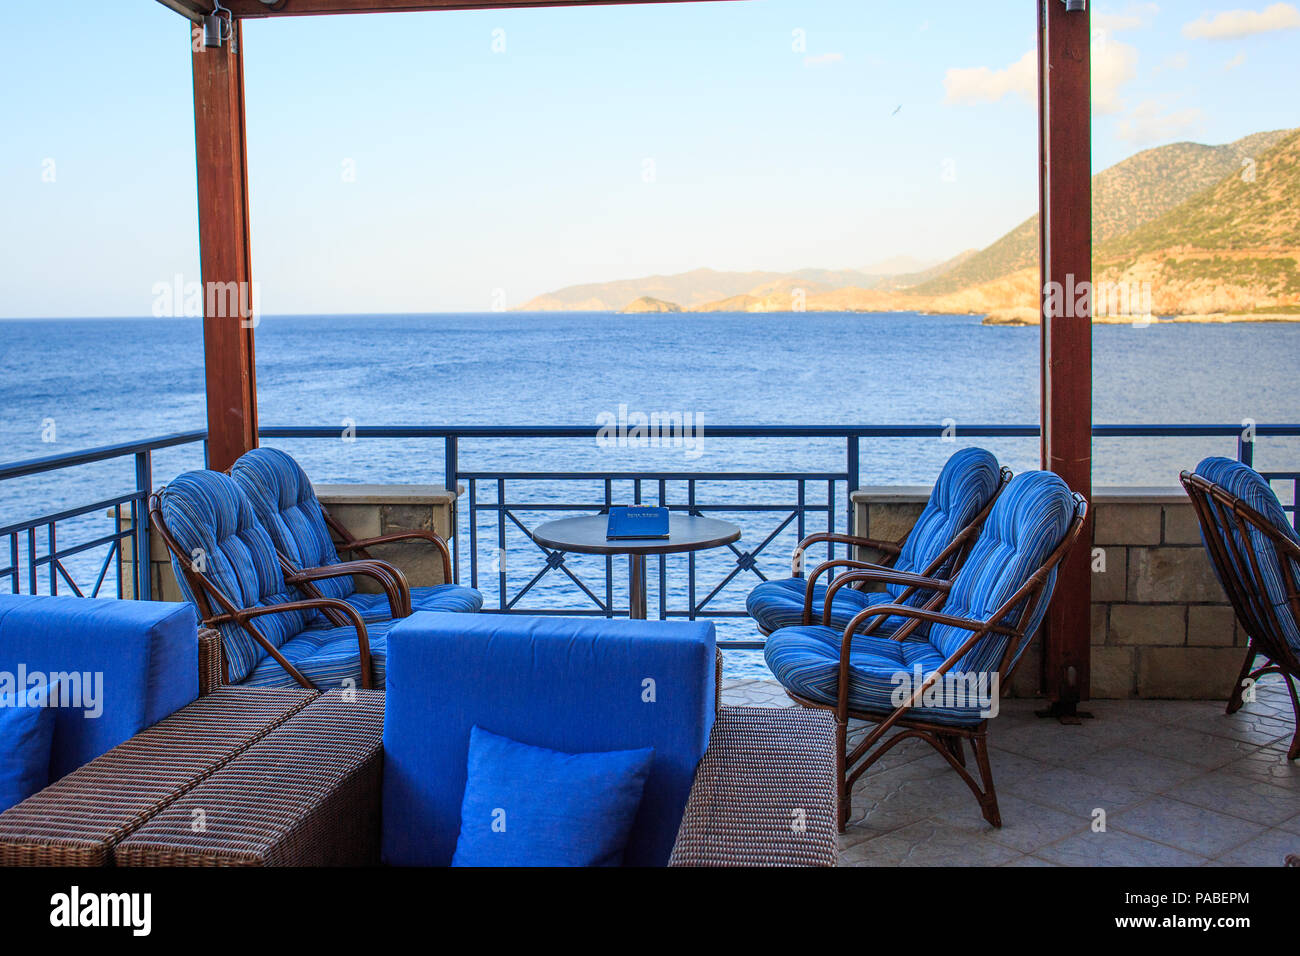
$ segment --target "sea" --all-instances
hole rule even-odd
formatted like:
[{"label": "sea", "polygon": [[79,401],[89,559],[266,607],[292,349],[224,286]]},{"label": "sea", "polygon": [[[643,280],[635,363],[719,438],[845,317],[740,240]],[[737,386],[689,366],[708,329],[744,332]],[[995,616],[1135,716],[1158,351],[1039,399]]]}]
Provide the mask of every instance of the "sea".
[{"label": "sea", "polygon": [[[265,316],[255,332],[260,424],[337,429],[337,438],[269,441],[295,455],[316,483],[443,483],[444,449],[441,439],[385,440],[353,437],[359,425],[475,426],[572,425],[592,428],[592,439],[462,439],[458,457],[462,472],[835,472],[846,468],[843,439],[740,439],[710,436],[712,427],[789,424],[789,425],[917,424],[944,427],[943,438],[863,440],[860,459],[862,485],[927,485],[955,449],[977,443],[1018,472],[1039,465],[1037,439],[969,439],[961,431],[974,424],[1034,424],[1039,419],[1039,329],[982,325],[979,316],[886,313],[605,314],[605,313]],[[200,319],[77,319],[0,321],[0,462],[9,463],[201,428],[206,424]],[[1094,422],[1220,424],[1300,422],[1300,323],[1100,325],[1094,327]],[[546,557],[523,530],[565,512],[528,510],[529,503],[575,504],[574,514],[604,501],[602,480],[507,482],[507,548],[499,549],[500,514],[478,511],[479,585],[491,607],[501,606],[498,567],[507,568],[505,601],[517,609],[595,609],[592,596],[564,572],[567,569],[600,600],[626,607],[626,566],[617,561],[608,579],[601,559],[575,555],[546,571]],[[760,578],[787,576],[796,525],[773,534],[798,501],[794,481],[698,481],[695,500],[707,504],[788,506],[788,508],[725,514],[743,528],[737,546],[696,556],[696,601],[717,612],[743,609],[745,595]],[[130,458],[0,482],[0,527],[126,494],[135,488]],[[1177,474],[1208,454],[1235,455],[1235,439],[1099,439],[1094,446],[1094,484],[1177,488]],[[680,416],[693,425],[690,441],[674,448],[595,440],[597,424],[638,415]],[[688,558],[666,558],[662,598],[654,559],[649,568],[649,609],[688,607]],[[1300,470],[1300,439],[1261,438],[1256,445],[1256,467],[1270,470]],[[200,444],[157,451],[152,466],[155,485],[203,464]],[[827,507],[834,526],[844,528],[846,505],[843,483],[808,482],[806,500]],[[59,546],[92,539],[112,529],[102,512],[59,523]],[[93,584],[107,551],[92,549],[65,561],[78,584]],[[763,676],[761,652],[728,651],[729,676]],[[468,500],[461,498],[459,561],[462,581],[470,576]],[[747,620],[716,619],[721,639],[757,636]],[[483,481],[475,488],[478,504],[495,503],[496,482]],[[665,488],[670,504],[687,501],[687,483],[671,481]],[[614,503],[630,503],[632,482],[614,482]],[[809,516],[808,531],[827,527],[827,511]],[[0,532],[0,567],[7,565],[11,539]],[[655,502],[659,486],[646,483],[643,501]],[[114,574],[107,575],[100,594],[115,594]]]}]

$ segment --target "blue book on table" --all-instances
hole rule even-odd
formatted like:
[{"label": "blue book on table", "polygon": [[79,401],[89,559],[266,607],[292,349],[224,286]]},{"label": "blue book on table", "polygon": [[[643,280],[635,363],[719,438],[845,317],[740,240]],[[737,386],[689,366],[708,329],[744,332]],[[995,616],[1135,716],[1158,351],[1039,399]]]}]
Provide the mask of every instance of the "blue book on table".
[{"label": "blue book on table", "polygon": [[649,539],[669,537],[669,511],[666,507],[626,506],[611,507],[608,518],[607,539]]}]

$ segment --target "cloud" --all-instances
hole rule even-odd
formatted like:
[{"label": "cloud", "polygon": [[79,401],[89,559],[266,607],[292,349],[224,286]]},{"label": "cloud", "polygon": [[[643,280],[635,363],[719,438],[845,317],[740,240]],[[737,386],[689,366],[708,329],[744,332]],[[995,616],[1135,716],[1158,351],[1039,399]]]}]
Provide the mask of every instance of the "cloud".
[{"label": "cloud", "polygon": [[[1002,69],[992,69],[985,67],[948,69],[944,78],[945,102],[951,105],[998,102],[1012,93],[1031,105],[1037,101],[1038,74],[1037,53],[1032,49],[1015,62]],[[1093,113],[1105,114],[1120,112],[1123,108],[1121,89],[1137,76],[1138,51],[1132,45],[1106,39],[1105,34],[1095,34],[1091,49],[1091,76]]]},{"label": "cloud", "polygon": [[1235,10],[1224,12],[1212,17],[1208,15],[1184,25],[1182,32],[1184,36],[1191,38],[1214,39],[1231,38],[1300,28],[1300,11],[1293,4],[1278,2],[1258,12],[1247,10]]},{"label": "cloud", "polygon": [[1227,71],[1231,71],[1246,63],[1246,56],[1244,52],[1240,52],[1224,64],[1224,69]]},{"label": "cloud", "polygon": [[805,67],[815,68],[820,67],[827,66],[842,62],[845,54],[837,52],[828,52],[826,53],[806,56],[803,61]]},{"label": "cloud", "polygon": [[1037,54],[1032,49],[1014,63],[1004,68],[995,70],[987,67],[965,68],[952,68],[947,71],[944,78],[945,102],[951,104],[998,102],[1009,94],[1016,94],[1027,102],[1035,103],[1037,95]]},{"label": "cloud", "polygon": [[1092,107],[1094,115],[1120,112],[1123,108],[1121,96],[1122,88],[1137,76],[1138,51],[1131,45],[1114,41],[1094,41],[1091,50],[1091,73]]},{"label": "cloud", "polygon": [[1195,131],[1203,124],[1205,116],[1202,110],[1195,108],[1167,111],[1161,103],[1153,99],[1148,99],[1139,104],[1129,116],[1125,117],[1119,122],[1116,133],[1119,138],[1139,145],[1145,145],[1177,139]]},{"label": "cloud", "polygon": [[1155,73],[1172,70],[1182,70],[1187,68],[1190,62],[1188,55],[1184,52],[1181,52],[1167,56],[1155,70]]}]

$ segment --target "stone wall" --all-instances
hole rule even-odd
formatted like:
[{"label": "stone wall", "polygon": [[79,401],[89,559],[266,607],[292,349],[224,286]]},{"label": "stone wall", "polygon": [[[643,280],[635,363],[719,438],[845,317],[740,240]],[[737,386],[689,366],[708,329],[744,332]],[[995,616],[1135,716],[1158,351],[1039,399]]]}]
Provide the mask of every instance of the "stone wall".
[{"label": "stone wall", "polygon": [[[1092,559],[1093,573],[1091,689],[1094,698],[1226,698],[1244,655],[1245,638],[1204,553],[1193,508],[1181,490],[1105,488],[1096,491],[1092,504],[1094,523]],[[853,495],[858,532],[875,538],[894,539],[906,533],[924,505],[929,488],[866,488]],[[1039,691],[1041,655],[1036,641],[1013,678],[1011,694],[1030,697]]]},{"label": "stone wall", "polygon": [[[325,506],[356,538],[367,538],[404,530],[433,530],[450,543],[454,533],[457,496],[439,485],[318,485],[315,492]],[[379,546],[371,550],[371,554],[400,567],[412,587],[444,583],[441,560],[435,548],[427,542],[416,540]],[[151,531],[151,586],[154,600],[183,601],[171,567],[169,553],[157,531]],[[133,597],[129,570],[133,555],[133,541],[127,540],[123,547],[125,597]],[[360,591],[378,591],[378,587],[367,577],[359,576],[354,579]],[[130,527],[130,517],[123,517],[123,527]]]}]

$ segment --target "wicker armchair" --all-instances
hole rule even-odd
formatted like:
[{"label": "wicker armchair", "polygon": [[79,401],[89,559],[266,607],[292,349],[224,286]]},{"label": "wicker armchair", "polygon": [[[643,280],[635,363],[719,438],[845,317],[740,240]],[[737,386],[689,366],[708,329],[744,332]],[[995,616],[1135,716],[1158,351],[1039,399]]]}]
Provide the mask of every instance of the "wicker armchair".
[{"label": "wicker armchair", "polygon": [[[988,703],[979,693],[994,694],[1013,672],[1045,614],[1054,587],[1057,567],[1082,530],[1088,504],[1051,472],[1027,472],[1014,478],[999,498],[964,564],[951,582],[895,572],[851,572],[836,579],[826,597],[828,606],[836,588],[852,583],[857,575],[891,575],[896,584],[926,586],[945,595],[941,606],[922,608],[886,603],[863,610],[840,632],[828,626],[785,627],[767,640],[766,661],[791,698],[807,707],[832,711],[837,719],[835,754],[840,772],[839,825],[843,831],[850,815],[852,786],[872,764],[902,740],[916,736],[935,748],[973,791],[985,819],[994,826],[1002,825],[987,751]],[[874,723],[872,730],[847,753],[847,729],[850,718]],[[970,742],[980,776],[978,781],[967,768],[963,742]],[[931,701],[925,697],[934,686],[966,690]],[[884,637],[875,632],[882,622],[897,618],[906,622]],[[976,678],[976,694],[970,694],[970,678]],[[906,640],[920,630],[925,640]]]},{"label": "wicker armchair", "polygon": [[[1300,677],[1300,537],[1286,519],[1285,512],[1266,479],[1243,463],[1213,456],[1202,461],[1193,473],[1183,472],[1179,477],[1196,510],[1205,548],[1217,576],[1249,641],[1244,660],[1228,699],[1226,711],[1230,714],[1241,708],[1245,689],[1262,675],[1275,672],[1284,678],[1298,723],[1288,753],[1288,759],[1300,758],[1300,703],[1293,679]],[[1264,657],[1263,665],[1254,667],[1257,657]]]}]

